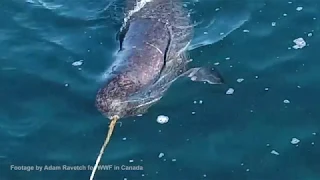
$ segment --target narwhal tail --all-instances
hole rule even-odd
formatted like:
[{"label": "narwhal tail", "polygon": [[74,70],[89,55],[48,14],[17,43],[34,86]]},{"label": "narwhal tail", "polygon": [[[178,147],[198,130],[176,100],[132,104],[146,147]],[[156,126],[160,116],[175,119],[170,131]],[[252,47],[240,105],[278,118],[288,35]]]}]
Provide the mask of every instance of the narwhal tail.
[{"label": "narwhal tail", "polygon": [[119,118],[118,116],[114,116],[111,120],[111,124],[110,122],[108,133],[103,145],[98,156],[96,160],[95,165],[92,171],[90,178],[90,180],[93,180],[95,173],[97,169],[102,156],[105,150],[105,149],[109,142],[113,132],[115,126],[117,121]]}]

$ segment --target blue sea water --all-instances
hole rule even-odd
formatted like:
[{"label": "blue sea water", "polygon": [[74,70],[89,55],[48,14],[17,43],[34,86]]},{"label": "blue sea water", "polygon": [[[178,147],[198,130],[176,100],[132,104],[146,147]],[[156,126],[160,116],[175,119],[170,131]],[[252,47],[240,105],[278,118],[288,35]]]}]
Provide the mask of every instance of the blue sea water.
[{"label": "blue sea water", "polygon": [[[320,180],[320,125],[319,96],[320,87],[318,46],[320,42],[320,3],[315,0],[188,0],[185,4],[195,24],[195,36],[189,49],[193,67],[215,65],[227,82],[223,85],[211,85],[195,82],[182,78],[175,82],[162,100],[142,116],[124,119],[117,125],[114,134],[101,161],[101,165],[126,166],[142,166],[143,170],[130,171],[122,170],[99,170],[94,179],[131,180],[198,180],[202,179],[217,180]],[[0,180],[76,180],[89,179],[91,170],[17,170],[23,166],[35,167],[40,166],[93,166],[107,132],[109,121],[98,112],[94,105],[95,94],[103,81],[103,73],[112,62],[119,45],[115,37],[123,21],[123,1],[99,0],[64,1],[60,0],[1,0],[0,5],[0,138]],[[296,50],[293,40],[303,38],[306,43],[305,47]],[[158,115],[165,115],[170,118],[167,124],[159,124],[156,120]],[[232,87],[235,93],[227,95],[226,91]],[[82,62],[81,66],[75,66],[73,62]],[[299,139],[298,143],[293,142],[294,138]],[[158,157],[161,152],[164,156]]]}]

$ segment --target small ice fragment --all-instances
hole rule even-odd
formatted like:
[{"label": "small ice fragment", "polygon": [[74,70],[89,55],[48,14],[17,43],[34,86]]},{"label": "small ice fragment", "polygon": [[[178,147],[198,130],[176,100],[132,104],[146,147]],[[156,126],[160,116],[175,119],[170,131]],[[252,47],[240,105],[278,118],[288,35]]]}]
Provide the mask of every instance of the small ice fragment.
[{"label": "small ice fragment", "polygon": [[176,160],[177,159],[172,159],[172,162],[175,162]]},{"label": "small ice fragment", "polygon": [[240,83],[245,80],[242,78],[240,78],[236,80],[238,81],[236,82]]},{"label": "small ice fragment", "polygon": [[290,2],[289,0],[288,4],[292,4],[291,0]]},{"label": "small ice fragment", "polygon": [[269,89],[270,88],[265,88],[265,91],[268,91]]},{"label": "small ice fragment", "polygon": [[246,169],[247,172],[251,171],[249,170],[251,169]]},{"label": "small ice fragment", "polygon": [[204,102],[201,100],[199,100],[199,104],[202,104]]},{"label": "small ice fragment", "polygon": [[241,163],[241,166],[244,166],[244,163]]},{"label": "small ice fragment", "polygon": [[296,10],[298,11],[300,11],[304,8],[302,7],[297,7]]},{"label": "small ice fragment", "polygon": [[215,11],[219,11],[221,9],[217,8],[216,7]]},{"label": "small ice fragment", "polygon": [[163,115],[159,115],[157,118],[157,122],[161,124],[164,124],[168,122],[169,118],[168,116]]},{"label": "small ice fragment", "polygon": [[129,160],[130,163],[134,162],[134,160]]},{"label": "small ice fragment", "polygon": [[312,33],[308,33],[308,37],[311,37],[313,34]]},{"label": "small ice fragment", "polygon": [[273,27],[276,26],[276,22],[272,22],[271,24]]},{"label": "small ice fragment", "polygon": [[243,32],[247,33],[251,31],[248,30],[247,29],[243,30]]},{"label": "small ice fragment", "polygon": [[206,35],[209,33],[207,32],[202,33]]},{"label": "small ice fragment", "polygon": [[290,101],[286,99],[287,100],[282,101],[287,104],[291,102]]},{"label": "small ice fragment", "polygon": [[224,59],[229,60],[230,60],[230,57],[227,57]]},{"label": "small ice fragment", "polygon": [[283,14],[283,16],[287,16],[287,14]]},{"label": "small ice fragment", "polygon": [[234,89],[233,88],[229,88],[226,93],[228,95],[230,95],[234,93]]},{"label": "small ice fragment", "polygon": [[161,158],[164,156],[164,153],[160,153],[158,157]]},{"label": "small ice fragment", "polygon": [[68,87],[70,85],[67,83],[66,82],[65,87]]},{"label": "small ice fragment", "polygon": [[271,154],[278,155],[280,154],[276,151],[274,150],[273,150],[272,149]]},{"label": "small ice fragment", "polygon": [[125,180],[127,180],[127,178],[122,179]]},{"label": "small ice fragment", "polygon": [[203,174],[203,177],[207,177],[207,175],[205,174]]},{"label": "small ice fragment", "polygon": [[315,131],[314,133],[311,134],[316,135]]},{"label": "small ice fragment", "polygon": [[265,145],[268,147],[271,145],[269,144]]},{"label": "small ice fragment", "polygon": [[217,62],[215,63],[213,64],[215,65],[219,65],[221,63]]},{"label": "small ice fragment", "polygon": [[74,66],[81,66],[83,62],[83,60],[79,60],[81,61],[76,61],[71,64]]},{"label": "small ice fragment", "polygon": [[312,142],[311,144],[314,145],[316,143]]},{"label": "small ice fragment", "polygon": [[195,101],[192,103],[197,104],[197,101]]},{"label": "small ice fragment", "polygon": [[292,41],[296,44],[292,47],[295,49],[300,49],[306,46],[306,43],[303,38],[298,38]]},{"label": "small ice fragment", "polygon": [[193,115],[196,113],[193,111],[192,114]]},{"label": "small ice fragment", "polygon": [[292,138],[291,143],[292,144],[294,145],[299,143],[300,141],[300,140],[296,138]]},{"label": "small ice fragment", "polygon": [[260,77],[256,76],[254,77],[257,79]]},{"label": "small ice fragment", "polygon": [[121,139],[125,141],[127,138],[125,137]]},{"label": "small ice fragment", "polygon": [[221,31],[220,35],[224,35],[223,31],[222,33]]}]

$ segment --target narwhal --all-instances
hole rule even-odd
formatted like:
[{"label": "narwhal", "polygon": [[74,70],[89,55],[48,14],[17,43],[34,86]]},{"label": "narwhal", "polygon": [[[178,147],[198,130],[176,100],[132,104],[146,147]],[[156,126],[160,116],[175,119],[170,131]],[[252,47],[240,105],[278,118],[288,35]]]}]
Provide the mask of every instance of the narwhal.
[{"label": "narwhal", "polygon": [[196,67],[192,68],[188,67],[190,60],[187,53],[187,47],[191,42],[193,34],[193,28],[188,11],[184,9],[182,2],[178,0],[148,0],[135,3],[131,0],[127,0],[127,4],[128,12],[122,27],[119,33],[120,48],[116,55],[115,60],[106,73],[106,78],[104,84],[99,90],[96,97],[96,105],[99,111],[111,120],[107,137],[101,149],[90,178],[92,180],[104,150],[108,143],[112,134],[116,121],[121,118],[124,118],[146,113],[148,109],[162,98],[174,81],[181,77],[187,77],[194,81],[201,81],[210,84],[221,84],[223,80],[220,74],[214,68],[204,67]]}]

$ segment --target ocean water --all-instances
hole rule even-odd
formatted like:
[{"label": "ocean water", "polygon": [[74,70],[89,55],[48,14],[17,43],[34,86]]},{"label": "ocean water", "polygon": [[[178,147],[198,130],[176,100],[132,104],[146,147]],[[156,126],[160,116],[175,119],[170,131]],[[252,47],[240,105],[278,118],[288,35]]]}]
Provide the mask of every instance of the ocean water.
[{"label": "ocean water", "polygon": [[[193,66],[216,66],[227,82],[222,85],[212,85],[195,82],[182,78],[175,82],[162,100],[142,116],[124,119],[116,126],[114,134],[100,164],[114,167],[97,171],[95,179],[124,180],[278,180],[320,180],[320,128],[319,94],[320,88],[319,33],[320,23],[319,2],[315,0],[189,0],[184,3],[195,23],[195,36],[189,48]],[[123,1],[99,0],[64,1],[60,0],[1,0],[0,5],[0,101],[0,180],[54,180],[89,179],[90,173],[89,167],[93,166],[107,132],[109,121],[98,112],[94,105],[95,94],[103,81],[103,73],[112,62],[119,45],[116,39],[116,35],[123,21]],[[144,170],[115,170],[114,166],[140,166]],[[168,123],[160,124],[156,121],[158,115],[165,115],[169,117]],[[64,166],[85,166],[80,170],[71,170],[59,169]],[[33,168],[51,166],[56,168],[46,169],[21,170],[28,167]],[[294,39],[302,38],[306,44],[295,45]],[[230,87],[234,89],[233,94],[225,94]]]}]

